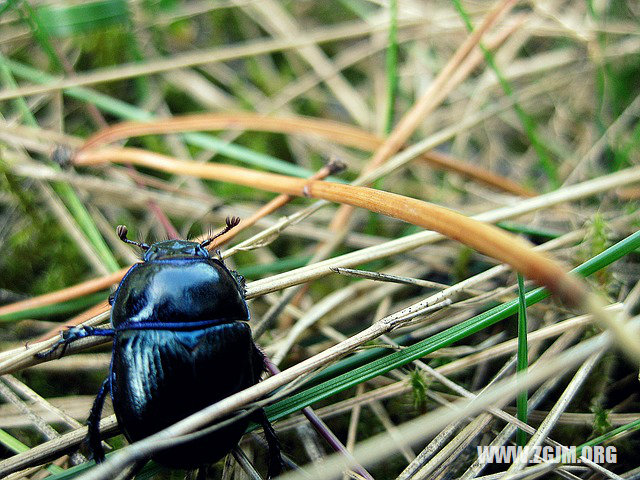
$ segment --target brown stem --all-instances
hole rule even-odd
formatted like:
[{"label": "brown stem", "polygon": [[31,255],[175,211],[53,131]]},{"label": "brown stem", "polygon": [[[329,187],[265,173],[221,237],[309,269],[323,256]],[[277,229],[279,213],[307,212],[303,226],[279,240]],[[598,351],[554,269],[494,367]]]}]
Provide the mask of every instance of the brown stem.
[{"label": "brown stem", "polygon": [[[384,139],[373,134],[350,125],[332,121],[299,116],[293,117],[268,116],[249,112],[237,112],[233,113],[211,113],[182,116],[145,122],[125,122],[111,126],[90,137],[80,150],[80,152],[126,138],[152,134],[164,134],[191,131],[208,131],[241,129],[245,130],[264,131],[323,137],[339,144],[367,151],[372,151],[384,144]],[[430,151],[420,155],[419,159],[435,168],[451,171],[489,186],[517,195],[527,197],[536,196],[535,192],[525,188],[509,179],[472,164],[436,151]]]},{"label": "brown stem", "polygon": [[[263,206],[246,219],[242,219],[238,225],[231,231],[221,235],[212,242],[206,247],[210,251],[224,244],[234,237],[243,230],[253,225],[260,219],[282,207],[291,201],[293,197],[286,194],[281,194],[276,197]],[[311,180],[317,180],[325,178],[345,168],[343,163],[333,160],[332,159],[329,163],[308,179]],[[201,242],[206,236],[196,237],[195,241]]]},{"label": "brown stem", "polygon": [[104,149],[96,151],[80,153],[75,160],[75,165],[91,165],[109,162],[122,163],[126,162],[177,174],[224,181],[289,195],[316,198],[363,208],[397,218],[427,229],[437,231],[448,237],[459,241],[485,254],[511,265],[526,277],[546,286],[569,304],[574,305],[582,299],[586,291],[582,283],[569,275],[557,264],[541,253],[533,251],[527,243],[490,225],[473,220],[443,207],[400,195],[368,188],[326,182],[317,180],[313,181],[252,170],[230,165],[204,164],[177,159],[137,149]]},{"label": "brown stem", "polygon": [[0,315],[6,315],[37,307],[59,303],[103,290],[109,288],[110,286],[119,282],[130,267],[127,267],[108,275],[94,279],[89,280],[73,286],[50,293],[31,298],[0,307]]}]

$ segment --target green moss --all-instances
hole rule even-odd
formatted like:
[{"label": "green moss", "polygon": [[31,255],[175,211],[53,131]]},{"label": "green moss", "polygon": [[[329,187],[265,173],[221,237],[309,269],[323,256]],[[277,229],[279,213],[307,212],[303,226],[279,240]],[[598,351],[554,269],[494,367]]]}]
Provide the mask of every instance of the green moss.
[{"label": "green moss", "polygon": [[32,192],[20,181],[5,171],[0,182],[3,190],[8,190],[16,200],[21,210],[27,215],[20,224],[15,224],[3,247],[3,254],[0,258],[0,287],[13,291],[33,295],[50,292],[74,284],[87,273],[86,261],[78,260],[81,254],[57,221],[39,209]]},{"label": "green moss", "polygon": [[[588,226],[588,232],[585,239],[581,253],[582,260],[585,261],[601,253],[611,245],[610,236],[610,230],[604,218],[600,213],[596,213]],[[607,268],[603,268],[594,275],[601,289],[606,292],[610,284],[612,278],[611,273]]]},{"label": "green moss", "polygon": [[409,381],[412,388],[413,405],[420,414],[426,413],[426,408],[427,398],[426,393],[428,386],[426,379],[420,370],[415,369],[410,372]]},{"label": "green moss", "polygon": [[35,295],[51,292],[66,287],[75,283],[87,273],[87,268],[84,261],[78,261],[79,253],[76,247],[53,219],[48,218],[44,222],[38,225],[31,223],[25,225],[10,236],[6,244],[4,253],[0,259],[0,287],[28,294]]},{"label": "green moss", "polygon": [[599,435],[603,434],[611,429],[611,424],[609,420],[609,415],[611,412],[611,410],[605,409],[598,405],[592,405],[591,410],[594,414],[593,428],[594,434]]},{"label": "green moss", "polygon": [[470,269],[470,265],[473,257],[474,250],[465,246],[461,246],[458,251],[458,256],[456,257],[453,269],[453,275],[457,282],[463,280],[469,276]]}]

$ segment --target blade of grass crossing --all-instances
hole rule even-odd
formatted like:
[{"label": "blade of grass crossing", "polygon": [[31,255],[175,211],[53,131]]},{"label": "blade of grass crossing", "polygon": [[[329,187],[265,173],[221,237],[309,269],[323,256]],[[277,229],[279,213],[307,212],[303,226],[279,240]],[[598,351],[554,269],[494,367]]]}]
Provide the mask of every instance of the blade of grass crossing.
[{"label": "blade of grass crossing", "polygon": [[384,131],[387,135],[391,132],[394,122],[394,115],[395,105],[398,89],[398,50],[397,27],[397,19],[398,11],[397,0],[390,0],[389,5],[389,9],[390,21],[388,43],[386,55],[387,98]]},{"label": "blade of grass crossing", "polygon": [[[4,445],[8,449],[16,453],[24,452],[29,450],[30,448],[9,434],[4,430],[0,428],[0,444]],[[56,474],[64,472],[62,468],[56,465],[51,465],[45,468],[52,474]]]},{"label": "blade of grass crossing", "polygon": [[[522,275],[517,274],[518,286],[518,338],[517,361],[517,373],[524,375],[528,367],[527,321],[525,292],[524,279]],[[523,389],[517,396],[516,400],[517,410],[517,418],[522,422],[527,423],[527,390]],[[516,435],[516,444],[524,447],[527,442],[527,435],[524,430],[518,429]]]},{"label": "blade of grass crossing", "polygon": [[[66,205],[73,217],[92,245],[106,267],[111,271],[116,271],[120,268],[115,258],[102,237],[88,212],[70,185],[63,182],[52,182],[53,188]],[[15,86],[15,80],[11,71],[11,67],[8,60],[0,54],[0,73],[5,83]],[[17,98],[18,106],[23,114],[24,122],[32,126],[38,126],[37,121],[22,98]],[[52,162],[49,162],[50,166],[59,170],[59,166]]]},{"label": "blade of grass crossing", "polygon": [[[517,101],[514,101],[513,107],[538,157],[540,166],[546,174],[553,188],[555,189],[559,188],[561,183],[558,169],[548,153],[551,149],[551,146],[542,141],[537,132],[537,126],[534,120],[524,110]],[[503,90],[508,97],[513,98],[514,96],[513,89],[508,81],[496,64],[493,53],[489,50],[480,42],[479,47],[482,51],[489,66],[494,72]],[[473,31],[473,26],[469,16],[459,0],[453,0],[454,5],[464,22],[468,30]]]},{"label": "blade of grass crossing", "polygon": [[[311,176],[314,172],[310,170],[266,154],[260,153],[238,145],[230,143],[209,134],[195,133],[188,133],[183,136],[191,145],[218,152],[218,153],[247,164],[260,167],[274,172],[303,178]],[[64,94],[75,99],[92,103],[98,108],[126,120],[146,121],[154,117],[150,113],[127,103],[83,87],[73,87],[64,90]],[[35,83],[46,84],[54,81],[55,77],[23,64],[14,60],[7,59],[6,64],[14,75],[28,80]]]},{"label": "blade of grass crossing", "polygon": [[[17,88],[17,84],[10,70],[8,63],[8,59],[0,52],[0,76],[3,84],[11,88]],[[12,101],[17,111],[21,113],[22,118],[26,124],[32,127],[37,127],[37,123],[33,117],[26,102],[21,96]]]}]

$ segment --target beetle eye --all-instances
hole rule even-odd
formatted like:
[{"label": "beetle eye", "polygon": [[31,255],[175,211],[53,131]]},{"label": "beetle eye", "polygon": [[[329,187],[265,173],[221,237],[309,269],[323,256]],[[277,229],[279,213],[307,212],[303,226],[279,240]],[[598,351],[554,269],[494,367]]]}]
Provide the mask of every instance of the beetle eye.
[{"label": "beetle eye", "polygon": [[109,305],[113,305],[115,299],[116,291],[114,290],[115,291],[111,292],[108,298],[108,301]]}]

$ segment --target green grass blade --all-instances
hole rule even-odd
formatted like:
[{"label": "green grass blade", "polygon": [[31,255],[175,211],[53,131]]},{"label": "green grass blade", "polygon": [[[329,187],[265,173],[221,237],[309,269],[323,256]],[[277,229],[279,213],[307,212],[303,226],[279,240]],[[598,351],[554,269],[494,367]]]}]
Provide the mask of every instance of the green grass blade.
[{"label": "green grass blade", "polygon": [[[561,185],[559,173],[557,167],[550,156],[551,146],[546,144],[540,137],[537,131],[537,126],[532,117],[527,114],[517,101],[514,101],[513,107],[538,157],[539,164],[547,176],[553,188],[556,189]],[[503,90],[508,97],[514,99],[514,92],[509,82],[498,67],[492,52],[481,43],[479,45],[485,57],[486,62],[496,75]],[[469,32],[473,31],[473,26],[469,16],[459,0],[453,0],[454,5],[464,22]]]},{"label": "green grass blade", "polygon": [[[37,123],[34,118],[24,98],[18,97],[13,100],[12,102],[15,108],[21,115],[24,122],[31,127],[37,127]],[[0,52],[0,76],[3,84],[11,88],[17,88],[17,84],[11,72],[9,65],[9,60]]]},{"label": "green grass blade", "polygon": [[298,257],[294,257],[282,258],[267,264],[257,264],[244,266],[237,269],[238,273],[248,278],[254,278],[269,274],[279,273],[304,266],[308,264],[312,257],[310,256],[302,256]]},{"label": "green grass blade", "polygon": [[[232,143],[224,141],[210,134],[196,133],[184,134],[185,140],[192,145],[206,149],[216,151],[223,155],[246,164],[256,166],[278,173],[300,177],[309,177],[314,173],[310,170],[266,154],[260,153]],[[75,99],[92,103],[98,108],[125,120],[145,121],[154,118],[151,114],[135,106],[83,87],[73,87],[64,90],[64,94]],[[16,61],[7,59],[6,64],[14,75],[27,79],[32,82],[40,84],[46,84],[54,81],[55,77]],[[343,181],[336,178],[330,177],[331,181]]]},{"label": "green grass blade", "polygon": [[578,451],[580,451],[586,446],[592,446],[597,445],[609,440],[618,435],[622,433],[627,432],[635,431],[640,429],[640,419],[636,420],[628,424],[621,426],[606,433],[590,440],[578,446]]},{"label": "green grass blade", "polygon": [[[70,480],[84,473],[95,466],[95,461],[88,461],[65,470],[60,469],[56,474],[46,477],[49,480]],[[158,464],[150,460],[137,475],[135,478],[141,480],[146,479],[157,478],[158,474],[166,470]],[[111,453],[106,455],[107,458],[113,454]]]},{"label": "green grass blade", "polygon": [[[0,444],[4,445],[8,449],[16,453],[21,453],[29,450],[30,448],[12,436],[4,430],[0,428]],[[51,465],[46,468],[50,473],[55,474],[62,472],[64,472],[64,470],[56,465]]]},{"label": "green grass blade", "polygon": [[527,225],[509,221],[502,221],[495,225],[507,231],[514,233],[535,237],[542,239],[549,240],[557,238],[564,234],[558,230],[554,230]]},{"label": "green grass blade", "polygon": [[[525,292],[524,279],[522,275],[517,274],[518,286],[518,338],[517,361],[517,372],[522,375],[525,375],[528,367],[527,321]],[[517,409],[517,418],[522,422],[527,423],[527,390],[525,389],[518,394],[516,399]],[[516,444],[520,446],[525,446],[527,442],[527,435],[525,431],[518,428],[516,434]]]},{"label": "green grass blade", "polygon": [[[83,87],[74,87],[64,90],[64,93],[71,98],[93,104],[100,109],[106,112],[123,119],[141,121],[148,120],[152,118],[151,114],[137,107],[122,101]],[[46,84],[52,82],[57,78],[53,76],[17,61],[11,59],[7,59],[6,63],[14,75],[37,84]]]},{"label": "green grass blade", "polygon": [[[267,414],[274,420],[278,419],[328,397],[407,364],[439,349],[449,345],[517,313],[520,301],[516,299],[491,309],[457,325],[397,352],[391,353],[318,384],[267,407]],[[586,277],[640,247],[640,231],[633,234],[571,271]],[[544,288],[538,288],[525,295],[525,302],[528,307],[546,298],[551,294]],[[380,354],[388,353],[387,349]],[[326,378],[327,371],[323,374]]]},{"label": "green grass blade", "polygon": [[369,19],[376,12],[375,8],[371,3],[367,1],[349,0],[339,0],[342,5],[352,12],[361,19]]},{"label": "green grass blade", "polygon": [[126,0],[106,0],[100,1],[85,2],[71,5],[57,4],[47,4],[39,6],[37,10],[37,19],[41,27],[50,35],[56,37],[65,37],[97,31],[115,25],[120,25],[129,22],[129,13]]},{"label": "green grass blade", "polygon": [[58,195],[62,198],[68,209],[100,257],[104,265],[112,272],[119,270],[120,266],[110,250],[92,218],[82,203],[73,189],[69,184],[62,182],[54,182],[53,186]]},{"label": "green grass blade", "polygon": [[387,135],[391,132],[394,122],[394,114],[396,99],[398,91],[398,51],[397,28],[397,19],[398,11],[397,0],[390,0],[389,7],[390,22],[388,44],[386,56],[387,97],[384,131]]}]

